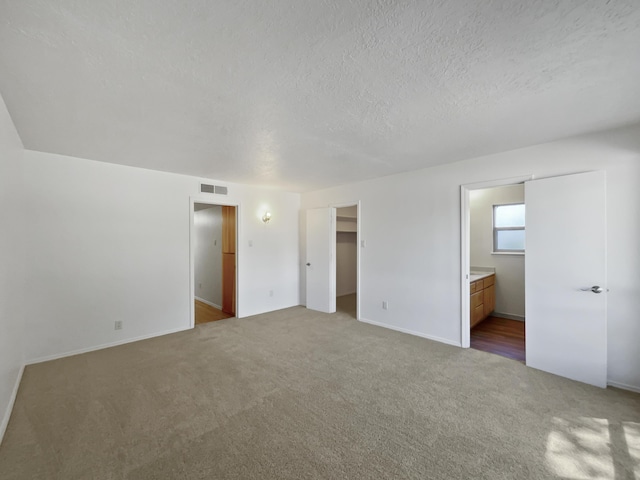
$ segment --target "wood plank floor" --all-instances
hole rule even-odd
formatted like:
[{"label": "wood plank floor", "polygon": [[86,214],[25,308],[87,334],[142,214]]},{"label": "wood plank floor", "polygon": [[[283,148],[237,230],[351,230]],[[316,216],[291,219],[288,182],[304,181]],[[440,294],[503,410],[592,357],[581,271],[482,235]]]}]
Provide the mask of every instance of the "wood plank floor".
[{"label": "wood plank floor", "polygon": [[525,322],[495,317],[491,316],[471,329],[471,348],[487,352],[496,354],[523,362],[525,361]]},{"label": "wood plank floor", "polygon": [[221,320],[234,317],[230,315],[216,308],[202,302],[198,300],[195,300],[195,324],[198,325],[214,321]]}]

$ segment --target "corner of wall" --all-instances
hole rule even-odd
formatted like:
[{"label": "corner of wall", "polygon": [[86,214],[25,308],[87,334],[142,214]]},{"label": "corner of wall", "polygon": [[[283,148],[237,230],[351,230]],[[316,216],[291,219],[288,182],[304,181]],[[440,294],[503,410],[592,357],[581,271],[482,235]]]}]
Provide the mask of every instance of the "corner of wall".
[{"label": "corner of wall", "polygon": [[0,445],[4,438],[13,409],[21,381],[23,376],[25,366],[24,359],[22,365],[20,368],[15,380],[14,385],[5,410],[2,420],[0,424]]},{"label": "corner of wall", "polygon": [[0,236],[0,263],[3,267],[0,271],[0,322],[3,334],[0,338],[0,443],[4,436],[15,401],[25,364],[25,341],[26,329],[24,323],[24,254],[24,219],[23,204],[20,200],[23,195],[23,145],[4,102],[0,95],[0,222],[2,229]]}]

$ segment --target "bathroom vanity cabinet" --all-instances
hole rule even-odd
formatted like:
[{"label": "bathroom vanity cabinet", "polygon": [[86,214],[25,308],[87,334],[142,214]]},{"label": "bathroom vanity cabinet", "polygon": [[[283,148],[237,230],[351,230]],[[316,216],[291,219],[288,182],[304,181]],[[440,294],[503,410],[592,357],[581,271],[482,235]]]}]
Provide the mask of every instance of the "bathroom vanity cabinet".
[{"label": "bathroom vanity cabinet", "polygon": [[490,315],[495,308],[495,274],[491,274],[470,282],[470,326],[472,328]]}]

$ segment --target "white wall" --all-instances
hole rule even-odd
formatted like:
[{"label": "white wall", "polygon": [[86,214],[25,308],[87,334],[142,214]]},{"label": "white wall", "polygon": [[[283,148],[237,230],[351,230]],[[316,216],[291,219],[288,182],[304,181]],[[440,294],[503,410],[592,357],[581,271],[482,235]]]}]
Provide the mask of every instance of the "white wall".
[{"label": "white wall", "polygon": [[[25,150],[26,237],[26,245],[30,253],[27,263],[29,299],[26,315],[29,334],[27,357],[30,361],[54,357],[67,353],[188,328],[190,323],[190,274],[189,269],[190,195],[203,201],[214,199],[240,203],[238,266],[238,316],[246,316],[299,304],[298,220],[300,196],[271,189],[224,183],[229,187],[229,196],[199,194],[201,180],[217,184],[221,182]],[[260,217],[267,207],[273,213],[269,225],[262,224]],[[114,320],[123,320],[123,330],[114,331]]]},{"label": "white wall", "polygon": [[475,190],[470,190],[470,262],[472,266],[493,267],[496,271],[496,301],[495,312],[510,315],[524,319],[525,311],[525,300],[524,255],[512,254],[492,254],[493,246],[493,205],[501,204],[524,203],[524,184]]},{"label": "white wall", "polygon": [[[588,135],[369,181],[303,194],[302,209],[361,201],[361,237],[368,245],[361,250],[360,304],[362,317],[370,321],[459,345],[461,336],[460,265],[460,185],[532,174],[542,177],[594,170],[606,170],[608,182],[607,204],[608,220],[608,367],[608,381],[640,388],[640,351],[637,347],[640,330],[638,315],[640,307],[640,220],[640,125]],[[306,240],[304,229],[300,229],[301,247],[301,297],[303,301],[306,286],[304,269]],[[389,310],[382,310],[382,300],[389,300]]]},{"label": "white wall", "polygon": [[23,147],[3,100],[0,96],[0,442],[3,436],[10,414],[11,408],[24,361],[24,336],[25,332],[23,308],[24,300],[23,292],[24,280],[22,265],[24,254],[22,238],[24,218],[22,210],[23,200],[21,191]]},{"label": "white wall", "polygon": [[211,205],[206,208],[194,212],[194,230],[195,234],[194,245],[195,296],[214,304],[221,308],[222,298],[222,206]]}]

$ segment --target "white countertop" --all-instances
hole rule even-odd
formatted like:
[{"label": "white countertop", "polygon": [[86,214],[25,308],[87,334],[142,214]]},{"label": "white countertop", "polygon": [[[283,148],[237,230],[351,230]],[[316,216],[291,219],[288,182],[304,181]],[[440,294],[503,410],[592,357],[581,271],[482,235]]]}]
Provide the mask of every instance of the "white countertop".
[{"label": "white countertop", "polygon": [[470,273],[469,278],[469,282],[473,282],[496,274],[493,272],[473,272],[475,273]]}]

